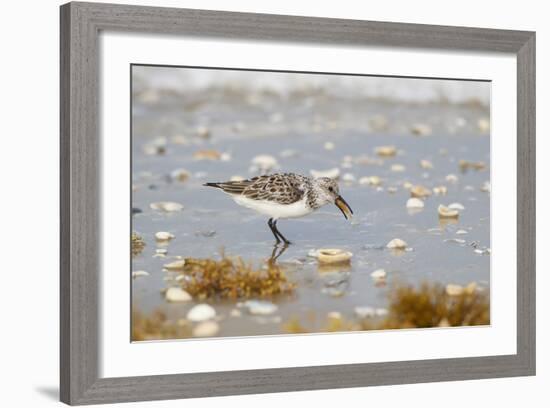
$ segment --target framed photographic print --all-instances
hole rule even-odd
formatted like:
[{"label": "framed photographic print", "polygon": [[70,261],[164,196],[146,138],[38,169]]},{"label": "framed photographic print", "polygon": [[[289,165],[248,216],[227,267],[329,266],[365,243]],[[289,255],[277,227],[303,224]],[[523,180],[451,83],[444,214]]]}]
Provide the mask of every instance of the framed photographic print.
[{"label": "framed photographic print", "polygon": [[528,32],[88,3],[70,3],[61,7],[61,400],[69,404],[86,404],[532,375],[535,370],[535,34]]}]

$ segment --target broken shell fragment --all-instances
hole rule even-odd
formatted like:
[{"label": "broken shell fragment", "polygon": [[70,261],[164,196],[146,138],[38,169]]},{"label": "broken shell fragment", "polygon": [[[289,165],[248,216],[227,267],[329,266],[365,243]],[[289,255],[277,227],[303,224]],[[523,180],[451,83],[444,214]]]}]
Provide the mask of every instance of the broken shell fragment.
[{"label": "broken shell fragment", "polygon": [[178,287],[169,287],[165,293],[165,297],[168,302],[175,302],[173,303],[182,302],[187,302],[192,300],[192,299],[191,295],[182,289]]},{"label": "broken shell fragment", "polygon": [[474,170],[479,171],[484,170],[486,169],[486,165],[483,161],[476,162],[464,160],[459,160],[459,167],[462,172],[465,172],[469,170]]},{"label": "broken shell fragment", "polygon": [[132,273],[132,277],[135,278],[149,276],[149,273],[143,270],[139,270],[137,271],[133,271]]},{"label": "broken shell fragment", "polygon": [[421,160],[420,163],[421,168],[426,169],[433,169],[433,165],[430,161],[423,159],[425,160]]},{"label": "broken shell fragment", "polygon": [[387,243],[386,247],[390,249],[402,250],[406,249],[408,245],[404,240],[398,238],[394,238],[396,239],[393,239]]},{"label": "broken shell fragment", "polygon": [[445,186],[436,186],[438,187],[434,187],[433,190],[434,194],[439,195],[443,195],[447,194],[447,187]]},{"label": "broken shell fragment", "polygon": [[376,315],[376,311],[373,307],[365,306],[359,306],[354,308],[354,311],[358,318],[362,319],[367,318],[371,318],[375,316]]},{"label": "broken shell fragment", "polygon": [[211,306],[207,304],[198,304],[189,310],[186,316],[187,319],[193,322],[201,322],[213,319],[216,315],[215,309]]},{"label": "broken shell fragment", "polygon": [[452,209],[443,205],[439,205],[438,210],[439,218],[448,218],[455,219],[459,217],[459,211],[455,209]]},{"label": "broken shell fragment", "polygon": [[384,280],[386,277],[386,271],[383,269],[379,269],[374,271],[369,275],[375,280]]},{"label": "broken shell fragment", "polygon": [[359,184],[363,185],[380,186],[382,183],[382,181],[380,177],[376,176],[368,176],[364,177],[361,177],[359,180]]},{"label": "broken shell fragment", "polygon": [[216,335],[220,331],[220,327],[218,323],[214,321],[207,321],[197,324],[193,329],[192,333],[193,337],[211,337]]},{"label": "broken shell fragment", "polygon": [[177,169],[173,171],[172,171],[170,175],[171,179],[180,182],[184,182],[188,180],[191,176],[190,172],[184,169]]},{"label": "broken shell fragment", "polygon": [[248,300],[244,304],[250,314],[257,315],[269,315],[274,313],[278,310],[278,306],[268,301]]},{"label": "broken shell fragment", "polygon": [[355,181],[355,176],[351,173],[345,173],[342,177],[342,181],[346,182],[347,183],[351,183]]},{"label": "broken shell fragment", "polygon": [[454,184],[454,183],[458,182],[458,178],[457,176],[453,174],[450,174],[446,176],[446,181]]},{"label": "broken shell fragment", "polygon": [[157,241],[161,242],[166,241],[168,241],[174,238],[175,236],[169,232],[161,231],[154,234]]},{"label": "broken shell fragment", "polygon": [[324,149],[327,150],[334,150],[335,146],[336,145],[332,142],[327,141],[327,142],[324,143]]},{"label": "broken shell fragment", "polygon": [[394,172],[404,172],[406,169],[404,165],[400,164],[393,164],[390,168],[391,171]]},{"label": "broken shell fragment", "polygon": [[387,146],[380,146],[375,148],[375,152],[378,156],[383,157],[392,157],[396,155],[397,153],[397,149],[395,146],[389,145]]},{"label": "broken shell fragment", "polygon": [[353,255],[351,252],[338,249],[319,249],[317,253],[317,258],[319,262],[324,264],[345,263],[349,263]]},{"label": "broken shell fragment", "polygon": [[184,207],[183,205],[175,202],[155,202],[150,204],[150,208],[157,211],[170,212],[174,212],[181,211]]},{"label": "broken shell fragment", "polygon": [[491,186],[489,181],[486,181],[482,186],[480,189],[483,193],[484,192],[490,193],[491,191]]},{"label": "broken shell fragment", "polygon": [[183,258],[182,260],[178,260],[167,264],[164,264],[163,267],[168,270],[180,270],[184,269],[185,264],[185,260]]},{"label": "broken shell fragment", "polygon": [[424,203],[421,199],[413,197],[414,198],[410,198],[407,200],[406,207],[410,209],[419,209],[424,208]]},{"label": "broken shell fragment", "polygon": [[197,151],[193,154],[193,158],[196,160],[220,160],[221,158],[221,153],[215,150],[209,149],[206,149]]},{"label": "broken shell fragment", "polygon": [[333,169],[323,170],[310,170],[310,174],[315,178],[327,177],[332,179],[336,179],[340,176],[340,172],[339,168],[331,168]]},{"label": "broken shell fragment", "polygon": [[421,198],[425,198],[430,196],[432,194],[430,189],[420,185],[416,185],[410,189],[411,197]]},{"label": "broken shell fragment", "polygon": [[448,206],[449,209],[457,210],[461,211],[465,209],[465,208],[462,204],[458,203],[453,203]]},{"label": "broken shell fragment", "polygon": [[487,118],[480,118],[478,121],[478,127],[481,133],[489,133],[490,129],[490,120]]},{"label": "broken shell fragment", "polygon": [[411,131],[414,135],[421,136],[427,136],[431,134],[432,130],[430,126],[426,124],[418,123],[417,124],[413,124],[411,127]]}]

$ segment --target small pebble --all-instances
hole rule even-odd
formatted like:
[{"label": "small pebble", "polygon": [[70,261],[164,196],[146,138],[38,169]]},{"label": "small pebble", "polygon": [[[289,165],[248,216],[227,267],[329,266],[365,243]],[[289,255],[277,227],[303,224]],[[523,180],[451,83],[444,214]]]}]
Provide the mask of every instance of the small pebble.
[{"label": "small pebble", "polygon": [[158,241],[168,241],[174,238],[175,236],[169,232],[161,231],[156,233],[155,234],[155,239]]},{"label": "small pebble", "polygon": [[199,304],[195,306],[189,310],[186,316],[187,319],[193,322],[202,322],[213,319],[216,315],[216,310],[212,306],[202,303],[204,304]]},{"label": "small pebble", "polygon": [[149,273],[143,270],[139,270],[137,271],[133,271],[132,273],[132,277],[135,278],[149,276]]},{"label": "small pebble", "polygon": [[392,249],[402,250],[406,249],[408,245],[404,240],[397,238],[395,238],[388,242],[386,246],[387,248]]},{"label": "small pebble", "polygon": [[247,300],[244,304],[250,314],[257,315],[270,315],[276,312],[278,310],[278,306],[268,301],[252,300]]},{"label": "small pebble", "polygon": [[182,289],[178,287],[169,287],[165,293],[165,297],[168,302],[187,302],[192,300],[192,299],[191,295]]},{"label": "small pebble", "polygon": [[150,208],[157,211],[170,212],[174,212],[181,211],[184,207],[183,205],[175,202],[155,202],[150,204]]},{"label": "small pebble", "polygon": [[412,209],[419,209],[424,208],[424,203],[421,199],[417,198],[409,198],[407,201],[406,206],[407,208]]},{"label": "small pebble", "polygon": [[205,321],[198,324],[193,328],[192,333],[193,337],[210,337],[214,336],[219,333],[220,327],[218,323],[214,321]]}]

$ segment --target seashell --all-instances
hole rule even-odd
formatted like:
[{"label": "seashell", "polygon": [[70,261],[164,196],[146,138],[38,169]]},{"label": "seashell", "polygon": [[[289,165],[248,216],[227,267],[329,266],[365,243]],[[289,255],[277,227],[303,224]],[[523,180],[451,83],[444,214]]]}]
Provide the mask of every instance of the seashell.
[{"label": "seashell", "polygon": [[491,186],[489,181],[486,181],[482,186],[480,189],[483,193],[484,192],[490,193],[491,191]]},{"label": "seashell", "polygon": [[181,260],[179,260],[166,264],[163,265],[164,268],[170,270],[180,270],[184,269],[185,264],[185,260],[183,259]]},{"label": "seashell", "polygon": [[397,149],[395,146],[389,145],[387,146],[380,146],[375,148],[375,152],[378,156],[383,157],[392,157],[396,155],[397,153]]},{"label": "seashell", "polygon": [[184,207],[183,205],[175,202],[155,202],[150,204],[150,208],[157,211],[170,212],[174,212],[181,211]]},{"label": "seashell", "polygon": [[320,263],[328,264],[341,263],[345,263],[350,262],[353,255],[351,252],[338,249],[319,249],[318,252],[317,258]]},{"label": "seashell", "polygon": [[377,176],[367,176],[365,177],[361,177],[359,180],[359,184],[364,185],[379,186],[382,184],[382,180]]},{"label": "seashell", "polygon": [[230,316],[233,317],[241,317],[242,315],[241,311],[238,309],[232,309],[230,312]]},{"label": "seashell", "polygon": [[375,316],[376,315],[376,311],[373,307],[365,306],[359,306],[354,308],[354,311],[357,316],[358,317],[362,319],[367,318],[371,318]]},{"label": "seashell", "polygon": [[270,170],[278,166],[278,162],[276,158],[270,155],[258,155],[253,158],[251,162],[254,167],[257,167],[260,171],[264,171],[265,172]]},{"label": "seashell", "polygon": [[420,164],[421,168],[426,169],[433,169],[433,164],[429,161],[424,159],[420,161]]},{"label": "seashell", "polygon": [[447,193],[447,187],[445,186],[436,186],[438,187],[434,187],[433,190],[434,194],[439,195],[446,195]]},{"label": "seashell", "polygon": [[202,137],[200,138],[206,139],[210,137],[211,135],[211,133],[209,129],[205,126],[201,126],[197,127],[195,132],[197,136]]},{"label": "seashell", "polygon": [[224,152],[225,153],[221,153],[220,160],[224,162],[226,162],[231,161],[232,157],[230,153]]},{"label": "seashell", "polygon": [[168,249],[162,248],[158,248],[155,250],[156,254],[162,255],[166,255],[168,251],[166,250]]},{"label": "seashell", "polygon": [[143,270],[139,270],[137,271],[133,271],[132,273],[132,277],[135,278],[149,276],[149,273]]},{"label": "seashell", "polygon": [[456,243],[462,245],[463,245],[467,242],[463,239],[454,238],[452,239],[447,239],[443,242],[447,242]]},{"label": "seashell", "polygon": [[458,182],[458,178],[457,176],[453,174],[450,174],[445,177],[446,181],[454,184],[454,183]]},{"label": "seashell", "polygon": [[395,238],[388,242],[386,246],[387,248],[392,249],[402,250],[406,249],[408,245],[404,240],[397,238]]},{"label": "seashell", "polygon": [[257,315],[269,315],[274,313],[278,310],[278,306],[268,301],[248,300],[244,304],[250,314]]},{"label": "seashell", "polygon": [[168,241],[174,238],[175,236],[169,232],[161,231],[156,233],[155,234],[155,239],[158,241]]},{"label": "seashell", "polygon": [[383,269],[378,269],[374,271],[369,275],[374,279],[377,280],[382,280],[386,278],[386,271]]},{"label": "seashell", "polygon": [[464,160],[459,160],[459,167],[462,172],[465,172],[469,170],[474,170],[478,171],[485,170],[487,165],[483,162],[475,162]]},{"label": "seashell", "polygon": [[214,321],[206,321],[198,324],[193,328],[192,333],[193,337],[210,337],[214,336],[219,333],[220,327],[218,323]]},{"label": "seashell", "polygon": [[324,145],[324,149],[327,150],[334,150],[335,146],[336,145],[332,142],[325,142]]},{"label": "seashell", "polygon": [[339,168],[331,168],[333,169],[323,170],[310,170],[310,174],[315,178],[327,177],[333,179],[338,179],[340,175],[340,171]]},{"label": "seashell", "polygon": [[463,229],[460,229],[455,232],[458,235],[463,235],[468,234],[468,231],[467,231]]},{"label": "seashell", "polygon": [[342,177],[342,181],[350,183],[355,181],[355,176],[351,173],[345,173]]},{"label": "seashell", "polygon": [[403,188],[405,188],[407,190],[411,190],[413,188],[413,184],[407,181],[406,180],[403,184]]},{"label": "seashell", "polygon": [[376,308],[375,311],[376,316],[380,317],[385,316],[386,316],[390,313],[389,312],[387,309],[383,308]]},{"label": "seashell", "polygon": [[188,145],[189,143],[189,141],[186,136],[182,135],[176,135],[172,137],[171,138],[171,143],[178,145]]},{"label": "seashell", "polygon": [[394,172],[404,172],[406,169],[404,165],[400,164],[393,164],[390,168],[391,171]]},{"label": "seashell", "polygon": [[168,302],[187,302],[192,300],[192,299],[191,295],[182,289],[178,287],[169,287],[165,293],[165,297]]},{"label": "seashell", "polygon": [[410,130],[414,135],[423,136],[427,136],[431,134],[432,133],[432,129],[429,125],[421,123],[417,123],[412,125]]},{"label": "seashell", "polygon": [[413,197],[415,198],[410,198],[407,200],[406,207],[410,209],[419,209],[424,208],[424,203],[421,199],[417,198]]},{"label": "seashell", "polygon": [[413,187],[410,190],[411,197],[416,198],[424,198],[428,197],[432,194],[430,189],[420,185],[417,185]]},{"label": "seashell", "polygon": [[221,153],[215,150],[211,149],[205,149],[197,151],[193,154],[193,158],[196,160],[220,160],[221,158]]},{"label": "seashell", "polygon": [[465,289],[461,286],[456,284],[448,284],[446,287],[446,294],[449,296],[459,296],[463,294],[464,290]]},{"label": "seashell", "polygon": [[490,120],[487,118],[480,118],[477,123],[479,129],[481,133],[489,133],[490,131]]},{"label": "seashell", "polygon": [[439,218],[453,218],[455,219],[459,217],[459,211],[455,209],[451,209],[443,205],[438,205],[438,210]]},{"label": "seashell", "polygon": [[230,181],[241,181],[245,180],[245,178],[241,176],[237,175],[235,175],[230,177]]},{"label": "seashell", "polygon": [[180,182],[184,182],[188,180],[191,176],[190,172],[184,169],[177,169],[173,171],[170,174],[171,179]]},{"label": "seashell", "polygon": [[332,312],[327,313],[327,318],[330,319],[336,320],[340,320],[342,319],[342,315],[341,313],[336,311],[332,311]]},{"label": "seashell", "polygon": [[204,304],[199,304],[195,306],[189,310],[186,316],[187,319],[193,322],[202,322],[213,319],[216,315],[216,310],[212,306],[202,303]]},{"label": "seashell", "polygon": [[458,203],[453,203],[448,206],[449,209],[457,210],[461,211],[465,209],[465,208],[462,204]]},{"label": "seashell", "polygon": [[142,150],[144,154],[151,156],[156,155],[161,155],[166,153],[166,147],[163,145],[148,144],[143,146]]}]

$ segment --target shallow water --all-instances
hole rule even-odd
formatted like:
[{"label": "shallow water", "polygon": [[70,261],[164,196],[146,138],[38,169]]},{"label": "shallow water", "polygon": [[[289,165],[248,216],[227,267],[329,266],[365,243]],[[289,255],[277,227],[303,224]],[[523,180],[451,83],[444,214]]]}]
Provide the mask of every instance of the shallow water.
[{"label": "shallow water", "polygon": [[[282,323],[294,317],[309,322],[307,327],[322,325],[328,312],[338,311],[345,317],[353,317],[355,306],[387,307],[387,289],[395,282],[418,284],[424,281],[465,284],[473,281],[488,289],[490,276],[490,256],[477,254],[470,244],[475,242],[481,247],[490,247],[490,195],[479,188],[490,179],[489,170],[460,172],[458,160],[482,161],[489,167],[490,137],[478,129],[478,119],[488,118],[488,110],[477,105],[416,104],[370,99],[338,99],[315,92],[282,96],[266,93],[244,94],[228,90],[212,89],[192,94],[161,92],[152,98],[142,92],[134,94],[132,164],[134,189],[132,207],[142,211],[133,216],[133,229],[147,242],[144,251],[133,259],[132,270],[146,270],[151,275],[132,280],[133,307],[146,313],[160,307],[174,320],[184,317],[194,303],[167,304],[161,291],[174,284],[162,267],[176,256],[191,257],[218,257],[221,250],[259,265],[272,255],[274,240],[264,217],[239,206],[219,190],[201,186],[208,181],[224,181],[236,174],[247,178],[259,174],[250,170],[252,157],[266,153],[277,158],[279,166],[274,171],[308,174],[311,169],[324,170],[336,167],[355,176],[355,182],[340,182],[340,191],[355,213],[351,222],[346,220],[335,206],[326,206],[306,218],[278,221],[280,231],[294,243],[278,259],[279,264],[287,266],[287,276],[298,285],[294,296],[272,299],[280,308],[274,316],[261,318],[243,313],[241,317],[229,317],[236,302],[212,302],[221,320],[219,337],[283,333]],[[306,255],[315,248],[341,248],[353,252],[351,267],[343,270],[320,269],[315,259]],[[424,209],[410,213],[405,205],[411,193],[402,186],[405,181],[431,188],[444,184],[448,189],[447,195],[427,197]],[[456,223],[443,223],[438,219],[437,206],[459,202],[465,207]],[[157,245],[153,235],[158,231],[169,231],[176,236],[167,246],[167,258],[153,257]],[[183,212],[161,213],[149,209],[150,202],[174,201],[184,205]],[[230,154],[230,160],[195,160],[192,155],[203,148]],[[147,155],[142,149],[160,136],[166,139],[165,154]],[[411,251],[396,253],[384,247],[392,238],[401,238],[409,244]],[[397,157],[377,158],[374,147],[394,144],[398,150]],[[380,267],[387,271],[387,286],[376,286],[369,274]],[[381,188],[358,184],[360,177],[378,175],[383,181]],[[432,135],[416,136],[409,130],[414,123],[429,124]],[[183,167],[193,175],[184,182],[171,180],[170,172]],[[366,164],[345,160],[344,156],[366,156],[379,162]],[[207,127],[210,133],[208,139],[195,134],[198,126]],[[381,114],[388,121],[387,127],[372,125]],[[419,164],[423,158],[433,163],[433,170],[422,169]],[[391,164],[404,164],[405,172],[391,172]],[[448,174],[456,174],[458,182],[452,183],[446,180]],[[334,150],[325,150],[324,142],[334,142]],[[445,241],[454,238],[465,239],[465,244]],[[456,235],[458,229],[468,230],[467,235]],[[388,193],[388,187],[397,187],[396,193]]]}]

